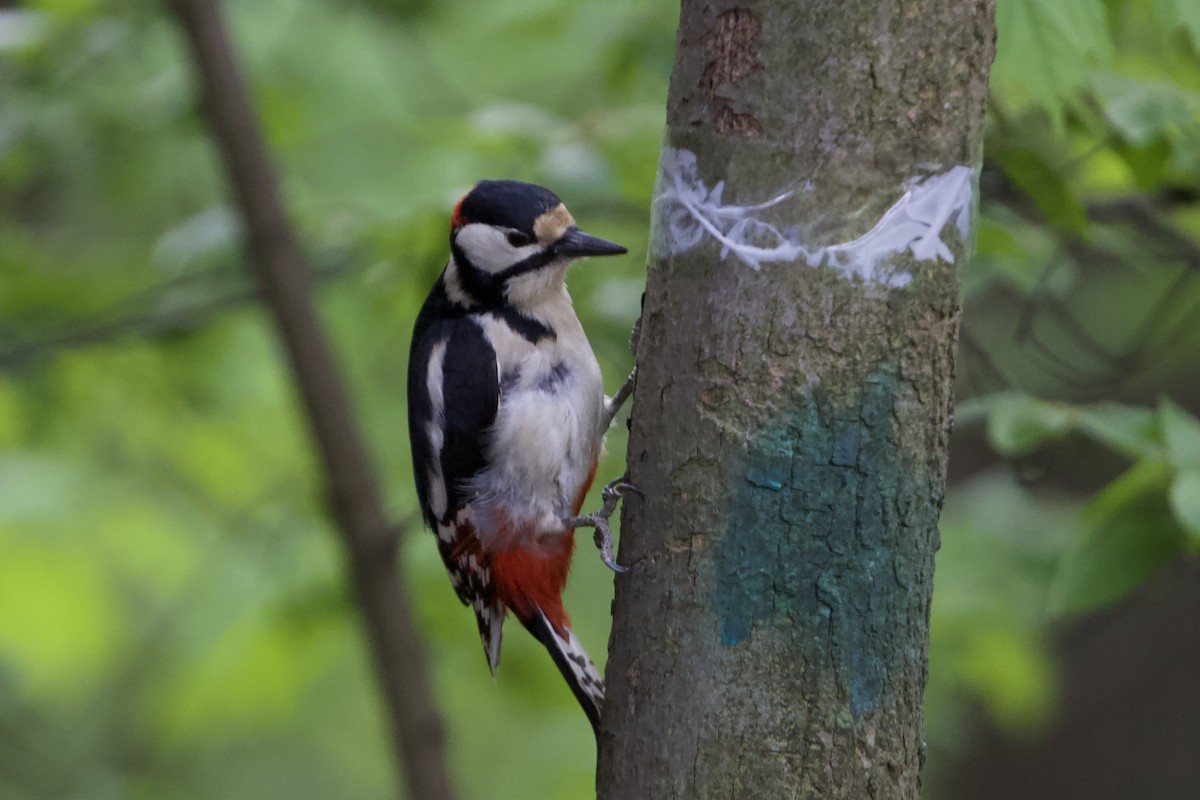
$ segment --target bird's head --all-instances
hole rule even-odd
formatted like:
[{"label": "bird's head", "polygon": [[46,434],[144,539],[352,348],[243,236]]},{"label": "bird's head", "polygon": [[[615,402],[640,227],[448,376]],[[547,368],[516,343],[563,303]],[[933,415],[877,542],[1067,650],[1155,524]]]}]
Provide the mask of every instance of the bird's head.
[{"label": "bird's head", "polygon": [[512,181],[481,181],[459,201],[452,216],[450,237],[452,258],[446,274],[447,289],[461,302],[470,305],[496,305],[504,303],[521,308],[535,305],[549,293],[561,290],[566,269],[574,259],[589,256],[619,255],[627,252],[626,248],[580,231],[570,213],[555,194],[539,186]]}]

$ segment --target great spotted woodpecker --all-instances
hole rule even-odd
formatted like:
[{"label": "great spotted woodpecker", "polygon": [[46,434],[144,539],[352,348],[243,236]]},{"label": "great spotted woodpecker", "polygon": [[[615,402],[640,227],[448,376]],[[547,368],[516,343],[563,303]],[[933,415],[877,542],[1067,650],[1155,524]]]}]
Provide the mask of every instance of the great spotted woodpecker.
[{"label": "great spotted woodpecker", "polygon": [[[574,528],[589,524],[605,535],[605,561],[614,568],[605,514],[576,517],[594,477],[605,431],[616,409],[604,394],[600,370],[565,287],[565,273],[575,258],[625,254],[627,248],[581,232],[559,197],[542,187],[510,181],[485,181],[476,185],[455,207],[451,224],[449,262],[417,316],[408,372],[409,424],[416,486],[425,521],[434,532],[453,587],[462,602],[473,607],[488,663],[494,675],[499,662],[503,621],[510,610],[547,649],[597,732],[604,693],[603,680],[571,629],[561,599],[574,547]],[[605,511],[613,511],[614,489],[633,488],[614,482],[606,493]]]}]

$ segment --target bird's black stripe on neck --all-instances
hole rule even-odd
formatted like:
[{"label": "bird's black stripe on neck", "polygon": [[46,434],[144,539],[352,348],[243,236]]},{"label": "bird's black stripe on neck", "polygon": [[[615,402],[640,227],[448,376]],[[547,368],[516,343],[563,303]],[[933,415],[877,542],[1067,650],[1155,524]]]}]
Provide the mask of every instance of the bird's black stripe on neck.
[{"label": "bird's black stripe on neck", "polygon": [[474,266],[468,259],[464,251],[453,239],[451,245],[452,256],[457,268],[456,272],[458,280],[465,293],[481,305],[489,309],[504,304],[502,283],[498,275],[489,273]]},{"label": "bird's black stripe on neck", "polygon": [[462,290],[480,305],[479,311],[492,314],[498,317],[523,338],[534,344],[546,338],[556,340],[556,332],[547,325],[523,314],[511,306],[504,297],[503,286],[507,279],[541,267],[554,259],[545,253],[537,254],[499,273],[493,274],[477,268],[467,258],[463,250],[453,241],[451,251],[457,267],[456,273]]},{"label": "bird's black stripe on neck", "polygon": [[503,319],[505,323],[520,335],[531,343],[536,344],[543,339],[556,340],[556,332],[546,324],[522,314],[507,304],[499,308],[491,310],[491,313]]}]

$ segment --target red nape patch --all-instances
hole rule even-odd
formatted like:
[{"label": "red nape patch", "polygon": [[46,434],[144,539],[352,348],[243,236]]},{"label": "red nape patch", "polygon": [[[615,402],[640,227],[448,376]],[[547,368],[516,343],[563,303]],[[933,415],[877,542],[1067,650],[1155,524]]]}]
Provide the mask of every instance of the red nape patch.
[{"label": "red nape patch", "polygon": [[557,553],[549,554],[517,549],[493,554],[491,563],[493,582],[497,597],[522,620],[530,619],[540,610],[560,635],[565,636],[570,623],[562,603],[561,594],[567,579],[574,547],[574,533],[566,533],[562,539],[562,546]]},{"label": "red nape patch", "polygon": [[462,213],[462,206],[469,193],[465,195],[456,203],[453,211],[451,221],[452,231],[460,228],[468,223]]}]

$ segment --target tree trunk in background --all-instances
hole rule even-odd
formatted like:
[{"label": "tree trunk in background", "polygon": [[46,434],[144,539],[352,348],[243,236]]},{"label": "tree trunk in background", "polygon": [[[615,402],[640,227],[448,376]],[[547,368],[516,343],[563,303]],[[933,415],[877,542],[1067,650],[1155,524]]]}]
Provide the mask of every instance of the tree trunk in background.
[{"label": "tree trunk in background", "polygon": [[332,515],[338,524],[349,561],[350,577],[371,648],[392,734],[392,751],[397,769],[412,800],[454,800],[455,794],[447,766],[442,721],[433,701],[420,638],[400,572],[397,530],[387,520],[373,469],[331,347],[324,334],[312,294],[310,270],[284,209],[251,104],[228,38],[217,0],[171,0],[170,5],[191,48],[204,106],[239,209],[245,221],[250,261],[261,283],[265,303],[273,314],[324,468]]},{"label": "tree trunk in background", "polygon": [[922,761],[922,707],[937,520],[943,493],[958,315],[958,278],[970,233],[989,64],[994,53],[993,0],[827,0],[724,3],[684,0],[668,104],[668,130],[655,197],[653,251],[637,355],[639,366],[628,453],[630,477],[647,495],[627,502],[619,560],[632,569],[618,578],[598,779],[600,798],[916,798]]}]

